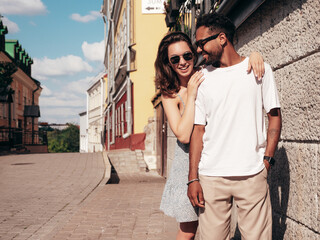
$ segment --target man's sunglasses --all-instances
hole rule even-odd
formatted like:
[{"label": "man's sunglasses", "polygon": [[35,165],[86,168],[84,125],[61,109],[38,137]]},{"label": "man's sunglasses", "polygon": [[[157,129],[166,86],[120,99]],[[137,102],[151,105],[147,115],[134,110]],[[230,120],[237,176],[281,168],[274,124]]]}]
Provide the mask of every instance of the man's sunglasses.
[{"label": "man's sunglasses", "polygon": [[171,57],[170,60],[171,64],[178,64],[180,62],[180,58],[181,56],[183,57],[185,61],[189,61],[193,59],[193,53],[191,52],[185,52],[187,53],[182,54],[184,55],[178,56],[179,55]]},{"label": "man's sunglasses", "polygon": [[218,37],[220,33],[217,34],[213,35],[214,36],[207,37],[207,38],[196,41],[195,44],[196,46],[201,48],[202,50],[203,48],[204,47],[206,43],[217,38]]}]

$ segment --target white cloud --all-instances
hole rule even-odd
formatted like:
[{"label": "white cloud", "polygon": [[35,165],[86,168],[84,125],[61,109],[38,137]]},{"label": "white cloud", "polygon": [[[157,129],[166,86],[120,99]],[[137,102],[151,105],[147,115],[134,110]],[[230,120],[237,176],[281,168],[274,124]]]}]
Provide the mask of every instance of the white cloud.
[{"label": "white cloud", "polygon": [[46,6],[45,6],[41,0],[1,0],[0,3],[1,14],[16,15],[29,15],[29,16],[33,15],[46,14],[47,12]]},{"label": "white cloud", "polygon": [[73,95],[74,96],[72,96],[66,97],[61,96],[58,94],[54,93],[53,96],[47,96],[49,97],[43,96],[41,96],[40,99],[40,105],[42,108],[53,107],[57,108],[62,107],[85,107],[86,105],[86,98],[84,94],[82,97]]},{"label": "white cloud", "polygon": [[54,59],[50,59],[46,57],[45,57],[41,59],[34,58],[33,71],[33,76],[40,80],[44,80],[48,78],[46,77],[53,76],[73,75],[80,72],[85,72],[83,71],[89,72],[93,71],[93,68],[86,62],[81,58],[77,56],[71,55],[67,55],[69,56],[65,56],[58,58]]},{"label": "white cloud", "polygon": [[86,96],[84,91],[83,94],[77,94],[70,91],[68,86],[61,91],[54,91],[49,95],[45,95],[41,94],[39,101],[41,113],[41,117],[40,121],[46,121],[52,123],[79,122],[79,113],[86,109]]},{"label": "white cloud", "polygon": [[[86,91],[89,87],[91,82],[94,77],[92,76],[90,77],[85,77],[85,78],[67,83],[63,82],[58,83],[54,83],[52,88],[50,90],[46,85],[42,85],[43,89],[41,93],[39,103],[41,111],[41,117],[40,121],[45,121],[51,123],[79,122],[79,113],[85,111],[86,107]],[[58,89],[53,86],[62,86],[61,89]],[[52,82],[54,81],[51,79],[49,80]]]},{"label": "white cloud", "polygon": [[[59,89],[49,89],[44,85],[42,84],[43,90],[40,96],[39,103],[41,111],[41,117],[40,121],[43,121],[51,123],[60,123],[75,122],[79,122],[79,113],[86,110],[87,97],[86,99],[86,91],[90,86],[91,82],[94,77],[87,77],[77,81],[73,81],[69,83],[64,83],[65,85]],[[61,87],[61,83],[57,85]]]},{"label": "white cloud", "polygon": [[65,89],[70,91],[72,92],[85,94],[87,89],[89,88],[89,84],[92,79],[92,77],[87,77],[85,78],[77,81],[69,82],[65,88]]},{"label": "white cloud", "polygon": [[67,107],[85,107],[86,105],[86,100],[85,89],[80,95],[78,91],[79,90],[75,89],[70,90],[71,85],[70,87],[69,83],[61,86],[61,89],[53,90],[55,91],[50,91],[50,95],[41,94],[40,97],[40,106],[43,108],[52,107],[56,108]]},{"label": "white cloud", "polygon": [[44,121],[50,123],[75,123],[79,123],[79,113],[84,111],[85,108],[66,107],[58,108],[41,108],[40,106],[41,115],[41,119],[40,117],[39,121]]},{"label": "white cloud", "polygon": [[80,14],[76,13],[72,14],[70,17],[72,20],[85,23],[96,20],[97,18],[101,16],[100,12],[98,11],[90,11],[90,14],[82,16]]},{"label": "white cloud", "polygon": [[[7,26],[8,30],[8,32],[12,34],[15,33],[19,32],[20,30],[18,26],[15,22],[10,21],[8,18],[4,17],[2,19],[4,25]],[[1,6],[0,8],[1,10]]]},{"label": "white cloud", "polygon": [[104,58],[104,41],[102,40],[101,42],[97,42],[90,44],[85,41],[82,45],[82,50],[84,55],[88,60],[92,61],[96,61],[103,62]]}]

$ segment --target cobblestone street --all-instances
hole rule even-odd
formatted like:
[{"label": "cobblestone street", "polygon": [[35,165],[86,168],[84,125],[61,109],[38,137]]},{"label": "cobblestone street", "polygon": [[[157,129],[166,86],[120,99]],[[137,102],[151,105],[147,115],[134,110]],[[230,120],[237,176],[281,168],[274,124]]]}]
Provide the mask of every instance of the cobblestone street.
[{"label": "cobblestone street", "polygon": [[166,217],[158,210],[165,180],[155,173],[119,173],[120,184],[106,184],[105,173],[105,164],[101,153],[90,154],[70,153],[62,154],[37,154],[0,156],[0,240],[11,239],[98,239],[174,239],[178,226],[174,219]]},{"label": "cobblestone street", "polygon": [[138,240],[155,239],[174,239],[177,231],[177,223],[172,219],[163,215],[159,210],[162,191],[164,183],[163,179],[154,174],[144,173],[140,174],[137,173],[127,176],[120,175],[120,184],[111,184],[106,186],[102,186],[93,193],[88,200],[82,207],[62,229],[56,234],[54,239],[118,239],[134,239]]}]

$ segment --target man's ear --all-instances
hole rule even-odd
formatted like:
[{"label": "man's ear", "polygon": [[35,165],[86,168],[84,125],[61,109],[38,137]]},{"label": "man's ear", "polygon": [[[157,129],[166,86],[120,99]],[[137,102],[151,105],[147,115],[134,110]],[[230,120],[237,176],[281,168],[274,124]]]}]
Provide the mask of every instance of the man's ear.
[{"label": "man's ear", "polygon": [[225,34],[226,33],[221,32],[223,33],[220,33],[219,37],[220,43],[221,46],[225,46],[226,45],[228,40]]}]

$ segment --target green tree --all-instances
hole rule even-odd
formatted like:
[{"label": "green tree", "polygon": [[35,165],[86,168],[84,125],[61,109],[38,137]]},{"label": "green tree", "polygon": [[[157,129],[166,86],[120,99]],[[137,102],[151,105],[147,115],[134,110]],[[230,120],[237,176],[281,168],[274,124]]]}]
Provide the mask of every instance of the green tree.
[{"label": "green tree", "polygon": [[69,125],[66,129],[60,130],[56,130],[49,132],[48,133],[48,151],[51,152],[79,152],[79,128],[77,125],[73,124],[69,124]]},{"label": "green tree", "polygon": [[6,96],[13,93],[13,91],[10,86],[13,80],[12,76],[17,70],[17,68],[15,64],[10,62],[2,62],[1,60],[0,65],[0,95],[2,96]]}]

